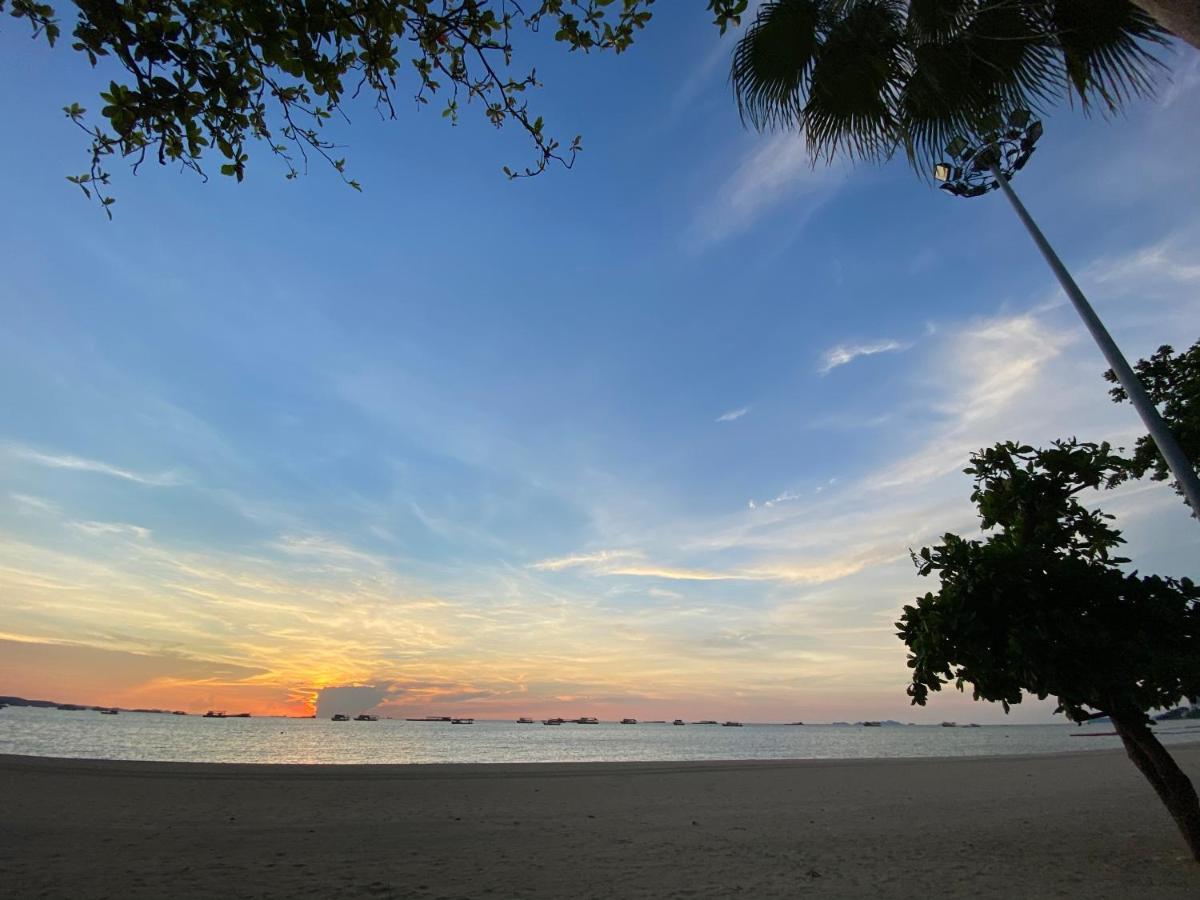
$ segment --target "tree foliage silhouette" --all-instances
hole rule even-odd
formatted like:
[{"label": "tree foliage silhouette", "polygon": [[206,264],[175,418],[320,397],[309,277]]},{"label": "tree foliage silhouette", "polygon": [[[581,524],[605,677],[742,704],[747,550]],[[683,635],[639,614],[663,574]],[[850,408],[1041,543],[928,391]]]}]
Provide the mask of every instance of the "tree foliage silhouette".
[{"label": "tree foliage silhouette", "polygon": [[1150,15],[1127,0],[771,0],[762,5],[736,45],[730,76],[743,120],[761,130],[777,128],[803,132],[814,159],[839,155],[880,162],[903,150],[916,169],[926,174],[951,139],[986,132],[986,122],[1006,121],[1015,109],[1041,111],[1066,98],[1086,109],[1115,113],[1136,97],[1151,93],[1160,63],[1156,54],[1168,34]]},{"label": "tree foliage silhouette", "polygon": [[1084,491],[1115,486],[1130,477],[1130,463],[1105,444],[1081,443],[1073,439],[1040,449],[1005,442],[975,453],[966,472],[974,476],[973,500],[986,536],[981,541],[946,533],[939,544],[913,555],[920,575],[939,579],[939,588],[905,607],[897,626],[908,651],[912,677],[907,693],[920,706],[946,682],[970,688],[975,699],[1001,703],[1006,711],[1027,692],[1040,698],[1055,697],[1063,713],[1078,723],[1101,713],[1110,717],[1131,759],[1148,779],[1175,820],[1196,859],[1200,861],[1200,802],[1190,781],[1150,730],[1146,710],[1174,706],[1181,698],[1200,695],[1200,590],[1192,581],[1124,571],[1128,559],[1113,555],[1124,539],[1110,523],[1112,517],[1084,506],[1079,498]]},{"label": "tree foliage silhouette", "polygon": [[[564,145],[550,134],[524,98],[539,82],[533,66],[513,71],[513,33],[553,29],[553,38],[573,51],[625,51],[650,19],[651,0],[531,0],[528,11],[513,0],[167,0],[77,0],[71,47],[106,71],[121,71],[102,93],[99,118],[75,102],[63,111],[89,135],[91,162],[87,171],[69,178],[108,210],[114,199],[109,193],[111,158],[177,164],[203,175],[205,155],[214,151],[220,158],[220,173],[242,181],[249,165],[251,145],[260,141],[282,161],[289,179],[302,173],[312,154],[327,161],[351,187],[360,188],[322,129],[351,100],[365,94],[383,116],[395,118],[395,93],[406,78],[418,105],[442,96],[442,115],[455,122],[464,106],[474,103],[496,128],[512,122],[526,133],[535,149],[533,161],[518,171],[504,167],[510,177],[534,176],[554,160],[570,167],[582,145],[578,137]],[[55,45],[63,32],[54,5],[36,0],[0,0],[0,10],[31,23],[34,36]]]}]

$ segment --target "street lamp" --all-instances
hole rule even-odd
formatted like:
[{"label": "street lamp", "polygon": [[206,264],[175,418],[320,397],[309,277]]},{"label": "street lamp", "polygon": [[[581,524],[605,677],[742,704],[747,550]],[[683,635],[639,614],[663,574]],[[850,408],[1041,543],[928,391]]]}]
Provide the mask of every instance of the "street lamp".
[{"label": "street lamp", "polygon": [[1200,518],[1200,479],[1134,372],[1084,295],[1011,187],[1009,179],[1026,164],[1043,132],[1042,124],[1027,110],[1014,110],[1005,120],[997,119],[985,124],[978,139],[973,142],[961,137],[956,138],[945,148],[949,160],[936,164],[934,174],[942,189],[956,196],[977,197],[999,188],[1008,199],[1098,345],[1119,383],[1129,397],[1181,489],[1194,517]]}]

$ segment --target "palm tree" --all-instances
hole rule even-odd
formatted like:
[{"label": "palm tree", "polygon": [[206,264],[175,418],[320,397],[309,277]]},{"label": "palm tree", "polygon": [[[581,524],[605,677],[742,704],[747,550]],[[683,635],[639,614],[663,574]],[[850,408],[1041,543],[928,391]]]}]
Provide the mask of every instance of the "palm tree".
[{"label": "palm tree", "polygon": [[1167,33],[1149,14],[1125,0],[803,0],[767,0],[739,40],[733,57],[732,80],[742,120],[759,129],[794,128],[804,132],[815,159],[839,154],[881,162],[902,149],[922,174],[955,136],[979,134],[983,120],[1005,119],[1018,108],[1040,111],[1063,99],[1078,100],[1083,110],[1117,111],[1130,99],[1150,93],[1159,62],[1155,52],[1167,41]]},{"label": "palm tree", "polygon": [[[1127,0],[777,0],[767,0],[739,40],[734,53],[731,76],[742,119],[759,129],[796,129],[805,134],[813,160],[841,155],[875,161],[887,160],[902,148],[917,172],[928,173],[950,145],[984,147],[995,140],[997,124],[1027,121],[1030,114],[1064,98],[1078,101],[1082,108],[1115,112],[1131,99],[1152,92],[1159,60],[1155,53],[1168,34],[1147,12]],[[1138,412],[1196,516],[1200,519],[1200,479],[1116,344],[1009,185],[1006,173],[980,155],[974,161],[994,176],[1048,262]]]}]

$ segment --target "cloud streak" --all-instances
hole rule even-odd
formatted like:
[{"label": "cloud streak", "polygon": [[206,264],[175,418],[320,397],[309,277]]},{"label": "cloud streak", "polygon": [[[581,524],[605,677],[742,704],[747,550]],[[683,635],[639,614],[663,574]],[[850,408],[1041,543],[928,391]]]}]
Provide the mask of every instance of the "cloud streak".
[{"label": "cloud streak", "polygon": [[739,419],[746,415],[749,410],[748,406],[724,412],[714,420],[716,423],[731,422]]},{"label": "cloud streak", "polygon": [[181,484],[181,479],[174,473],[146,474],[123,468],[100,461],[67,454],[53,454],[45,453],[20,445],[10,444],[5,447],[12,456],[46,468],[70,470],[100,474],[119,479],[150,486],[169,486]]},{"label": "cloud streak", "polygon": [[913,345],[894,340],[888,339],[870,343],[854,344],[839,344],[824,352],[818,372],[823,376],[828,374],[836,368],[847,365],[859,358],[884,353],[902,351],[908,349]]},{"label": "cloud streak", "polygon": [[734,165],[712,200],[700,208],[691,226],[691,236],[695,244],[701,247],[724,241],[748,229],[759,219],[785,201],[792,201],[792,219],[800,224],[831,198],[844,180],[844,167],[836,163],[830,165],[814,164],[803,139],[791,133],[780,133],[756,142]]}]

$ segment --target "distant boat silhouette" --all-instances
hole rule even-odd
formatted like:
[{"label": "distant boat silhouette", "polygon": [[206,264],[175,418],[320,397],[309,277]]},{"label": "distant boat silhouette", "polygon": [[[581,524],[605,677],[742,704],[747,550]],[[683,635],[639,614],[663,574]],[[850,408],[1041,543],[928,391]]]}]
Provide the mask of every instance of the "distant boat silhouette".
[{"label": "distant boat silhouette", "polygon": [[473,725],[475,721],[474,718],[466,717],[461,718],[451,718],[451,724],[462,725]]},{"label": "distant boat silhouette", "polygon": [[360,714],[355,716],[353,720],[358,721],[373,722],[378,721],[379,717],[376,715]]},{"label": "distant boat silhouette", "polygon": [[517,720],[517,724],[533,724],[534,720],[531,718],[526,717],[522,717]]},{"label": "distant boat silhouette", "polygon": [[743,723],[735,721],[727,721],[721,724],[725,727],[743,727]]},{"label": "distant boat silhouette", "polygon": [[685,721],[680,719],[675,719],[672,723],[672,725],[679,726],[687,725]]},{"label": "distant boat silhouette", "polygon": [[638,720],[631,718],[625,718],[620,721],[620,724],[638,724]]},{"label": "distant boat silhouette", "polygon": [[336,714],[331,717],[331,721],[339,722],[343,722],[350,721],[350,717],[345,714]]}]

